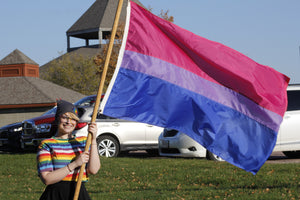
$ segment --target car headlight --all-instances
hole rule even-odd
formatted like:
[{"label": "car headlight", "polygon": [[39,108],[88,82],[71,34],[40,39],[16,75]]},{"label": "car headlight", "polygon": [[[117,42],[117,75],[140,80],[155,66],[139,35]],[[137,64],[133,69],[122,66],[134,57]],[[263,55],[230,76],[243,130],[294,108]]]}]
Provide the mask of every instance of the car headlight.
[{"label": "car headlight", "polygon": [[11,128],[7,131],[12,132],[18,132],[22,131],[22,126],[19,127]]},{"label": "car headlight", "polygon": [[22,127],[16,127],[18,128],[14,128],[13,131],[13,132],[17,132],[22,131]]},{"label": "car headlight", "polygon": [[36,128],[36,133],[39,133],[37,134],[42,133],[50,132],[51,126],[51,124],[39,124],[41,125],[37,125]]}]

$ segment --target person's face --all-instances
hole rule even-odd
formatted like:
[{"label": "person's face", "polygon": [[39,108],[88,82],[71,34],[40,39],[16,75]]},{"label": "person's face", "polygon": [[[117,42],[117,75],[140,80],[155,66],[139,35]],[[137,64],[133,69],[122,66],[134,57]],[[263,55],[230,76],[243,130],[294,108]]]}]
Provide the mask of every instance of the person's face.
[{"label": "person's face", "polygon": [[60,116],[60,122],[58,126],[58,131],[63,134],[68,134],[73,132],[76,126],[77,122],[77,121],[69,117],[68,113],[66,113]]}]

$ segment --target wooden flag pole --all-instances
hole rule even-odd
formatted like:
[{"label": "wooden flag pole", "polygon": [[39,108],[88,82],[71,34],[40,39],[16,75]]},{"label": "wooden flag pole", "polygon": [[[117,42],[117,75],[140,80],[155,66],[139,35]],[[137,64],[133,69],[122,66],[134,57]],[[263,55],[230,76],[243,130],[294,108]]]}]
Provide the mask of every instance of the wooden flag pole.
[{"label": "wooden flag pole", "polygon": [[[97,114],[101,99],[103,89],[107,72],[111,55],[116,34],[119,20],[122,8],[123,2],[123,0],[119,0],[119,2],[116,13],[115,17],[111,36],[107,53],[103,71],[101,79],[98,90],[95,104],[92,117],[91,122],[95,122],[96,120]],[[80,191],[83,174],[86,164],[83,164],[80,169],[79,175],[73,200],[78,200],[79,193]],[[87,141],[86,142],[85,151],[89,151],[89,148],[91,144],[92,137],[91,133],[88,133]]]}]

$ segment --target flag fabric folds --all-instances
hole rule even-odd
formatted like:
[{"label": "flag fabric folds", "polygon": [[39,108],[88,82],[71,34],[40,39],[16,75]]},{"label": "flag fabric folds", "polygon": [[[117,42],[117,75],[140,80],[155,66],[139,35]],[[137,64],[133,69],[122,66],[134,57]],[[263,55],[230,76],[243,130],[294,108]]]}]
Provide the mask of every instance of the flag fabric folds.
[{"label": "flag fabric folds", "polygon": [[156,16],[131,1],[127,10],[125,31],[116,69],[101,106],[103,114],[118,118],[146,123],[154,125],[178,130],[188,135],[207,149],[232,164],[252,173],[255,175],[271,154],[276,143],[278,130],[287,106],[287,100],[286,89],[290,78],[267,66],[261,65],[242,54],[222,44],[205,39]]}]

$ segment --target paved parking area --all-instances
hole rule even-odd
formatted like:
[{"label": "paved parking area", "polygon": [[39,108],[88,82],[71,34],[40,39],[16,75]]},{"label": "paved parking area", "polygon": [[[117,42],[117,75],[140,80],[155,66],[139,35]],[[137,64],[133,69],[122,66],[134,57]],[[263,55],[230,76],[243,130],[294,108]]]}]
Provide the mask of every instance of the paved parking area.
[{"label": "paved parking area", "polygon": [[267,161],[267,163],[300,163],[300,158],[294,159],[290,159],[285,156],[282,152],[273,152],[270,157]]}]

